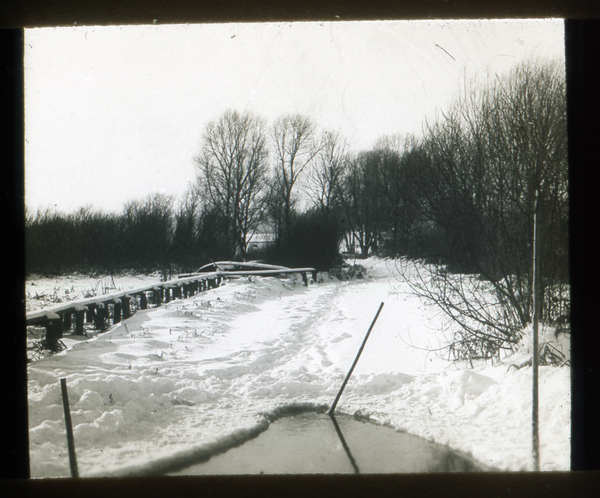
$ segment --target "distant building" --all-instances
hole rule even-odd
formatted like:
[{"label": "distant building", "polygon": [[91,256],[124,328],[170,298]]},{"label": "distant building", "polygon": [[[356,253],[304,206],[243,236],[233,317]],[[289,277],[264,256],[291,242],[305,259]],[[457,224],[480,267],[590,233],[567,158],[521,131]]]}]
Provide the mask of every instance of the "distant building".
[{"label": "distant building", "polygon": [[267,247],[275,241],[276,237],[274,232],[266,231],[260,231],[253,234],[248,241],[247,246],[247,251],[249,252],[263,249]]}]

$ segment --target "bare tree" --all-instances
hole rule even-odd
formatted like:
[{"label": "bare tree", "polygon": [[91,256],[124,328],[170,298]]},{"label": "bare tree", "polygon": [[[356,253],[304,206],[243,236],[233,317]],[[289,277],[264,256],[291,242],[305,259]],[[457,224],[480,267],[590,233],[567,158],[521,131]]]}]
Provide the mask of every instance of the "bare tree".
[{"label": "bare tree", "polygon": [[391,234],[390,240],[391,248],[396,254],[401,253],[405,254],[409,250],[408,239],[412,234],[415,221],[417,214],[410,199],[413,193],[412,177],[421,160],[420,147],[420,141],[411,136],[394,135],[381,137],[375,144],[374,151],[378,157],[378,186],[379,192],[385,204],[382,214],[382,220]]},{"label": "bare tree", "polygon": [[190,187],[184,194],[178,205],[174,215],[175,221],[171,251],[172,258],[172,262],[190,269],[198,265],[200,256],[197,252],[198,226],[201,207],[201,200],[197,188]]},{"label": "bare tree", "polygon": [[247,242],[262,220],[265,203],[265,191],[267,179],[267,159],[268,153],[265,137],[265,120],[247,112],[242,114],[228,110],[218,120],[209,122],[204,132],[201,154],[196,158],[199,184],[205,198],[227,224],[225,237],[226,243],[231,249],[231,257],[245,257],[247,249]]},{"label": "bare tree", "polygon": [[343,181],[343,189],[342,204],[345,218],[348,223],[348,227],[352,234],[353,239],[357,240],[363,256],[368,255],[371,250],[375,253],[378,249],[379,239],[382,226],[383,203],[380,197],[379,186],[379,157],[375,151],[360,152],[356,157],[349,158]]},{"label": "bare tree", "polygon": [[321,140],[322,147],[316,157],[310,172],[307,184],[308,191],[314,204],[321,212],[326,217],[330,217],[333,213],[337,213],[341,207],[341,184],[347,163],[347,148],[345,143],[339,133],[325,131]]},{"label": "bare tree", "polygon": [[129,264],[135,267],[146,269],[159,267],[164,270],[165,266],[168,264],[173,225],[172,207],[174,201],[173,197],[157,193],[148,196],[142,200],[134,200],[127,203],[124,208],[121,218],[121,228],[124,250],[123,256]]},{"label": "bare tree", "polygon": [[285,245],[291,229],[293,209],[297,201],[295,194],[295,188],[305,170],[321,149],[321,144],[317,143],[315,139],[316,126],[309,118],[296,114],[279,117],[274,123],[271,130],[271,137],[275,152],[275,161],[272,185],[272,202],[273,212],[280,215],[282,219],[274,220],[277,226],[279,243]]}]

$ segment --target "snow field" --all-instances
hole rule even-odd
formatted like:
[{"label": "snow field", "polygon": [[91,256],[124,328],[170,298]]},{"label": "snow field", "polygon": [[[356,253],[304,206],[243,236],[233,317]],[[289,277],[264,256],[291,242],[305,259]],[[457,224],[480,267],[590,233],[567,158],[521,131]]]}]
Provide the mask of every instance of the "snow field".
[{"label": "snow field", "polygon": [[92,277],[79,274],[63,277],[47,277],[41,278],[36,275],[32,275],[26,279],[26,309],[28,313],[61,303],[107,293],[139,288],[149,284],[160,282],[160,275],[156,273],[151,275],[127,275]]},{"label": "snow field", "polygon": [[[362,262],[370,274],[366,279],[340,282],[333,279],[305,288],[297,281],[260,278],[234,280],[206,293],[140,313],[109,331],[83,343],[64,338],[70,350],[29,365],[29,409],[31,476],[69,476],[69,468],[59,378],[67,378],[79,471],[82,476],[145,474],[165,471],[174,464],[193,457],[218,453],[267,429],[268,419],[288,405],[331,405],[381,301],[386,303],[337,408],[342,413],[359,413],[389,425],[472,454],[478,461],[498,469],[523,470],[531,469],[531,368],[506,370],[513,360],[508,358],[499,365],[466,370],[451,369],[448,363],[420,348],[440,346],[434,317],[415,296],[394,293],[400,286],[387,262],[374,258]],[[569,469],[570,403],[570,374],[568,368],[541,367],[540,376],[541,459],[544,470],[565,470]]]}]

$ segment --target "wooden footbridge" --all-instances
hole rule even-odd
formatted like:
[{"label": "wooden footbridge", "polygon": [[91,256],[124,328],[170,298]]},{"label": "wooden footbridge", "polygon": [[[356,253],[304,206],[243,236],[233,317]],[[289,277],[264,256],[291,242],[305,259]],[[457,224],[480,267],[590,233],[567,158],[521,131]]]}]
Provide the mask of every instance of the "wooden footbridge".
[{"label": "wooden footbridge", "polygon": [[290,268],[267,265],[256,265],[225,262],[213,272],[189,274],[170,281],[157,283],[136,289],[111,293],[59,304],[26,315],[26,324],[46,327],[46,345],[54,344],[63,336],[63,332],[74,329],[75,335],[84,335],[85,322],[93,324],[94,328],[99,331],[106,330],[110,323],[115,324],[133,315],[135,309],[145,309],[158,306],[176,299],[183,299],[214,288],[218,287],[225,278],[245,276],[282,276],[301,273],[304,284],[308,286],[308,272],[313,276],[313,282],[317,281],[315,268]]}]

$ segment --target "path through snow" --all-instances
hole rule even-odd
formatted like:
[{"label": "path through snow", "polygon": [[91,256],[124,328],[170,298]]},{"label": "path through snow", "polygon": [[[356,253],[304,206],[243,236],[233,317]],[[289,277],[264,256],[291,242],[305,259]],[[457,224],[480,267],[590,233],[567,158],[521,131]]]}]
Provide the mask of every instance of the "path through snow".
[{"label": "path through snow", "polygon": [[[233,445],[269,427],[265,416],[288,404],[331,405],[381,301],[386,303],[338,407],[338,412],[367,414],[376,420],[467,452],[486,465],[512,470],[530,469],[531,369],[507,370],[510,358],[504,364],[472,370],[456,370],[430,352],[410,347],[410,343],[422,348],[439,346],[438,325],[417,297],[392,291],[403,290],[385,261],[373,258],[364,263],[370,273],[367,278],[343,282],[332,280],[305,288],[298,281],[263,278],[233,280],[215,290],[140,313],[109,331],[85,342],[63,339],[71,348],[62,354],[31,363],[28,369],[31,476],[69,476],[59,379],[67,377],[79,468],[81,476],[141,474],[160,471],[172,462]],[[542,367],[541,372],[541,457],[544,470],[565,470],[569,468],[570,403],[569,368]]]}]

